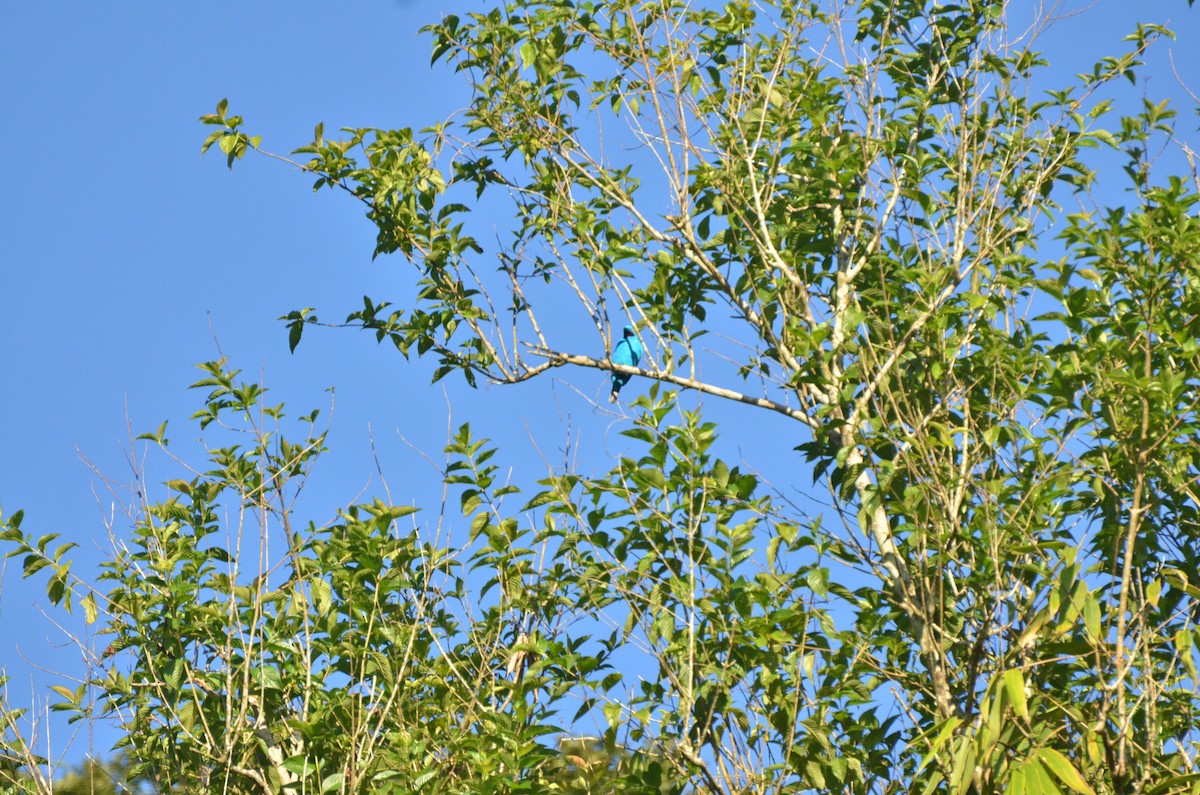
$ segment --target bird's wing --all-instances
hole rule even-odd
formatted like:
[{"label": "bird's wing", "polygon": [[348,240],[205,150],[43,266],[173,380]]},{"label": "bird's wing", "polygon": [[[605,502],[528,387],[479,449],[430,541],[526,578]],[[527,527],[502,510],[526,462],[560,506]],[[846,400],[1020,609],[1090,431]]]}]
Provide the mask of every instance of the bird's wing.
[{"label": "bird's wing", "polygon": [[636,365],[638,357],[627,339],[622,339],[615,348],[612,357],[612,361],[617,364],[632,366]]}]

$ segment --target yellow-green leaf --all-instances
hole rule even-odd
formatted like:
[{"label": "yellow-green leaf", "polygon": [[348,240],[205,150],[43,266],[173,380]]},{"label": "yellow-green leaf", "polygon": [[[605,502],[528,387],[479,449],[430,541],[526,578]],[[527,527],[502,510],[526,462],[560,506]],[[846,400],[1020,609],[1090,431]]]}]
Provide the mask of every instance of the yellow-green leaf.
[{"label": "yellow-green leaf", "polygon": [[190,732],[194,728],[196,715],[195,710],[195,705],[193,701],[188,700],[183,703],[178,711],[177,715],[180,725],[186,730]]},{"label": "yellow-green leaf", "polygon": [[1145,592],[1147,601],[1154,607],[1158,607],[1162,586],[1162,581],[1157,578],[1146,585]]},{"label": "yellow-green leaf", "polygon": [[73,691],[68,687],[60,685],[50,685],[50,690],[74,704],[76,703]]},{"label": "yellow-green leaf", "polygon": [[314,577],[310,582],[310,588],[312,595],[313,604],[318,615],[326,615],[330,611],[332,604],[332,596],[331,589],[328,583],[319,577]]},{"label": "yellow-green leaf", "polygon": [[1060,795],[1061,791],[1047,772],[1044,766],[1036,758],[1027,761],[1024,767],[1026,774],[1026,795]]},{"label": "yellow-green leaf", "polygon": [[1086,629],[1090,640],[1095,643],[1099,643],[1101,639],[1100,605],[1093,595],[1089,594],[1084,600],[1083,611],[1083,615]]},{"label": "yellow-green leaf", "polygon": [[1028,712],[1025,689],[1025,685],[1022,672],[1019,668],[1008,669],[1004,674],[1004,686],[1010,703],[1016,716],[1028,720]]},{"label": "yellow-green leaf", "polygon": [[935,759],[942,746],[952,735],[954,731],[961,723],[961,719],[956,717],[952,717],[943,724],[937,736],[931,745],[929,750],[917,771],[921,772],[929,763]]},{"label": "yellow-green leaf", "polygon": [[95,600],[94,592],[89,591],[82,599],[81,603],[85,613],[86,624],[94,624],[98,617],[98,609]]},{"label": "yellow-green leaf", "polygon": [[1190,676],[1195,680],[1197,677],[1197,670],[1192,653],[1193,643],[1192,631],[1188,629],[1179,629],[1173,637],[1175,648],[1179,654],[1179,658]]},{"label": "yellow-green leaf", "polygon": [[1027,783],[1026,766],[1022,764],[1013,768],[1005,787],[1005,791],[1006,795],[1025,795],[1027,788]]},{"label": "yellow-green leaf", "polygon": [[1080,795],[1095,795],[1094,791],[1086,782],[1067,757],[1055,749],[1045,747],[1038,750],[1038,757],[1044,766],[1060,781],[1072,790]]},{"label": "yellow-green leaf", "polygon": [[949,783],[956,795],[965,795],[972,783],[973,779],[976,759],[975,746],[971,737],[963,735],[959,738],[960,744],[956,753]]},{"label": "yellow-green leaf", "polygon": [[1147,792],[1147,795],[1166,795],[1171,792],[1181,791],[1185,785],[1200,781],[1200,773],[1190,773],[1169,778],[1161,782]]}]

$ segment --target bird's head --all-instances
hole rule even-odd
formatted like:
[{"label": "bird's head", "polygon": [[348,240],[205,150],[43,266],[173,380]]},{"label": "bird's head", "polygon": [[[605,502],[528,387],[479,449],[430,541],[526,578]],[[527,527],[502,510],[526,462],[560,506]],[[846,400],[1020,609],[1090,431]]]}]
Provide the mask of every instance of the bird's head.
[{"label": "bird's head", "polygon": [[623,333],[624,337],[631,337],[635,335],[635,331],[633,326],[628,324],[624,326]]}]

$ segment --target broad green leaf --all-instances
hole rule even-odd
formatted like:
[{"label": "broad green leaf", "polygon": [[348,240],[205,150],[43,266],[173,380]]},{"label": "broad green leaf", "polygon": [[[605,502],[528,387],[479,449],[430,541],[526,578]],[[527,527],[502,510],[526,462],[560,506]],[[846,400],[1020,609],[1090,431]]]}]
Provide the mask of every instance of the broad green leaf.
[{"label": "broad green leaf", "polygon": [[1026,698],[1024,677],[1020,668],[1013,668],[1006,671],[1003,676],[1005,692],[1007,693],[1009,703],[1012,707],[1015,715],[1019,718],[1028,720],[1029,716]]},{"label": "broad green leaf", "polygon": [[1067,757],[1055,749],[1047,747],[1039,748],[1036,756],[1048,770],[1061,782],[1073,791],[1082,795],[1095,795],[1094,790],[1090,787]]}]

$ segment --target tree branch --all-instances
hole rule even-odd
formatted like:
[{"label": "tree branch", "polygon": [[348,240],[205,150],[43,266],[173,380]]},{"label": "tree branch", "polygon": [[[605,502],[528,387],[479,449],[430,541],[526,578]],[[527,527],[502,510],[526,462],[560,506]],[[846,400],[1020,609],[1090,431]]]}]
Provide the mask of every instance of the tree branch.
[{"label": "tree branch", "polygon": [[527,369],[517,376],[503,379],[490,379],[495,383],[516,383],[530,379],[549,369],[565,365],[574,365],[639,376],[735,401],[774,411],[797,421],[814,430],[820,428],[820,423],[805,412],[762,397],[756,397],[694,379],[663,372],[616,364],[610,361],[577,354],[571,354],[529,345],[531,353],[546,359],[543,364]]}]

